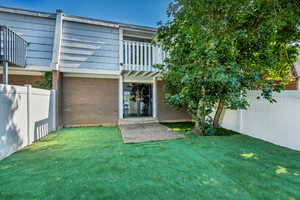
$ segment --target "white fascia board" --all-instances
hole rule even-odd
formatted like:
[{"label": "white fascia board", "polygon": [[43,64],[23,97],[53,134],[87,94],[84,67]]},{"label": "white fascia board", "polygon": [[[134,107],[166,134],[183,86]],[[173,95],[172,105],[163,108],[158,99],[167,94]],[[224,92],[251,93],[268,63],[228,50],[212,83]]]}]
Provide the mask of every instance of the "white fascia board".
[{"label": "white fascia board", "polygon": [[145,33],[156,33],[158,29],[153,27],[143,26],[130,24],[126,24],[120,23],[120,27],[125,30],[130,31],[137,31]]},{"label": "white fascia board", "polygon": [[[9,75],[24,75],[39,76],[43,76],[44,72],[38,71],[31,71],[24,69],[17,68],[13,67],[9,67]],[[3,67],[1,65],[0,67],[0,74],[4,73],[3,72],[3,69],[2,71]]]},{"label": "white fascia board", "polygon": [[121,71],[117,70],[108,70],[96,69],[92,69],[82,68],[84,69],[77,68],[61,67],[59,67],[59,68],[61,72],[70,73],[75,73],[90,74],[107,75],[115,75],[119,76],[121,73]]},{"label": "white fascia board", "polygon": [[52,68],[46,66],[42,66],[30,65],[26,65],[25,70],[40,71],[52,71]]},{"label": "white fascia board", "polygon": [[113,75],[97,74],[93,74],[77,73],[63,73],[63,76],[66,77],[70,77],[85,78],[96,78],[111,79],[119,79],[120,75]]},{"label": "white fascia board", "polygon": [[138,77],[131,77],[123,76],[123,80],[124,82],[128,82],[143,83],[151,83],[153,82],[153,78],[146,78],[142,77],[144,78]]},{"label": "white fascia board", "polygon": [[94,19],[90,19],[81,17],[71,16],[65,15],[64,18],[65,21],[75,22],[82,23],[90,24],[95,25],[105,26],[115,28],[119,28],[119,25],[117,24],[104,22],[99,20]]},{"label": "white fascia board", "polygon": [[5,12],[15,14],[31,16],[35,17],[39,17],[55,19],[56,18],[54,13],[41,12],[37,11],[21,9],[17,8],[6,7],[4,6],[0,6],[0,10],[1,12]]}]

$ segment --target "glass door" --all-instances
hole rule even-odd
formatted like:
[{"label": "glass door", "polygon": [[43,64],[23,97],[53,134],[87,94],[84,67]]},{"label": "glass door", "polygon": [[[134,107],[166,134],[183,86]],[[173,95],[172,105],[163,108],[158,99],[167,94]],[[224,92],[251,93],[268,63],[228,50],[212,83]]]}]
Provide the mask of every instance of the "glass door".
[{"label": "glass door", "polygon": [[124,114],[124,118],[133,117],[151,117],[152,115],[152,85],[150,84],[138,83],[124,83],[123,88],[123,100],[124,100],[123,104]]}]

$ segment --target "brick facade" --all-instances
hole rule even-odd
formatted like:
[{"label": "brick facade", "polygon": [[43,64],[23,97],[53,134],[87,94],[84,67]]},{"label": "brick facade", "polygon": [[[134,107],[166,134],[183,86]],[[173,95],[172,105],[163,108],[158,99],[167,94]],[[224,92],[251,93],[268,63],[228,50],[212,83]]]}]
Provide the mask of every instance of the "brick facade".
[{"label": "brick facade", "polygon": [[116,125],[118,122],[118,79],[85,78],[63,77],[62,92],[62,109],[63,123],[65,127],[75,126],[110,125]]},{"label": "brick facade", "polygon": [[[8,78],[8,83],[12,85],[16,85],[23,86],[27,84],[34,85],[43,80],[43,77],[41,76],[24,75],[9,75]],[[0,84],[2,84],[3,83],[2,74],[0,74]]]},{"label": "brick facade", "polygon": [[158,89],[157,93],[158,105],[157,104],[158,117],[159,121],[189,121],[191,120],[191,116],[183,109],[177,110],[172,108],[168,105],[164,103],[164,96],[163,83],[162,81],[158,81],[157,84],[157,89]]}]

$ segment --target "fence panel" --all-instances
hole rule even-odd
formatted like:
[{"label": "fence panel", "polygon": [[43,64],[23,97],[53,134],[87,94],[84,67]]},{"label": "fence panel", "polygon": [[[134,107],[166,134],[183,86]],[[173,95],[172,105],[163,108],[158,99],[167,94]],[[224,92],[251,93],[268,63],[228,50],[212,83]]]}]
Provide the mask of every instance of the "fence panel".
[{"label": "fence panel", "polygon": [[300,124],[300,91],[284,91],[281,93],[273,95],[277,102],[272,104],[265,100],[259,99],[261,100],[256,99],[258,91],[248,93],[251,106],[248,110],[234,111],[225,111],[222,121],[222,127],[234,130],[247,135],[265,140],[273,143],[279,145],[300,151],[300,130],[299,132]]},{"label": "fence panel", "polygon": [[39,89],[33,88],[29,85],[25,86],[3,85],[0,84],[0,160],[23,148],[44,137],[50,132],[55,131],[56,124],[55,115],[55,92],[53,91]]}]

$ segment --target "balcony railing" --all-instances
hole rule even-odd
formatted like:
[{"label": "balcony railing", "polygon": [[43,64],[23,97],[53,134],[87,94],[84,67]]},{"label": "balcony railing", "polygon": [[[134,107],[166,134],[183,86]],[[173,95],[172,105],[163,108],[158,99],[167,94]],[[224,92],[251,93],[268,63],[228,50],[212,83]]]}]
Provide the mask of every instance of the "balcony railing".
[{"label": "balcony railing", "polygon": [[26,64],[26,55],[28,43],[21,37],[13,31],[8,28],[5,26],[0,26],[0,61],[2,62],[6,62],[10,65],[24,67]]},{"label": "balcony railing", "polygon": [[148,71],[159,72],[160,70],[151,66],[158,64],[163,64],[166,55],[164,51],[162,50],[161,46],[149,43],[124,40],[123,43],[123,62],[121,66],[122,71],[123,70],[132,71]]}]

